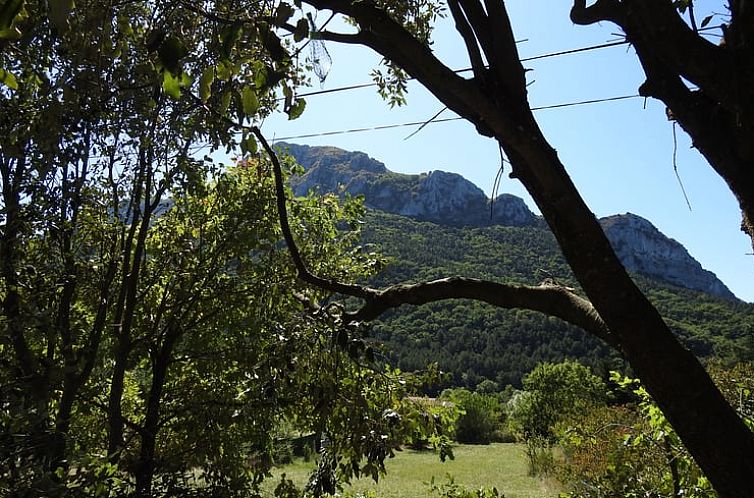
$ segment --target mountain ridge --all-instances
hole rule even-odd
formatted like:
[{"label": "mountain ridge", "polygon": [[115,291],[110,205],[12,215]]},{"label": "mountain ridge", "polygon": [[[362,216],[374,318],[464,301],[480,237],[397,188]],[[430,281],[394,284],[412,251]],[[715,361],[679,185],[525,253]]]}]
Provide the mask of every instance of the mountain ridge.
[{"label": "mountain ridge", "polygon": [[[529,210],[522,198],[509,194],[503,194],[492,200],[478,187],[461,175],[437,170],[413,175],[392,172],[381,162],[371,158],[363,152],[352,152],[330,146],[313,146],[279,143],[275,147],[290,154],[305,168],[304,174],[291,179],[291,186],[295,195],[304,195],[311,189],[342,194],[364,195],[366,207],[440,225],[459,227],[485,227],[490,226],[531,227],[549,230],[543,219]],[[664,235],[650,221],[632,213],[605,216],[600,222],[616,253],[628,270],[673,285],[707,293],[728,300],[739,300],[715,274],[705,269],[692,257],[681,243]]]}]

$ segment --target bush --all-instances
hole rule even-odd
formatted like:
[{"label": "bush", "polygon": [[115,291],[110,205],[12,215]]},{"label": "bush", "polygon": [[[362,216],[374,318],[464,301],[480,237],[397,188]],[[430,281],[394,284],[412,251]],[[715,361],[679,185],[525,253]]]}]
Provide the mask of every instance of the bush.
[{"label": "bush", "polygon": [[528,466],[528,474],[531,476],[548,476],[554,473],[555,469],[555,460],[551,443],[545,436],[532,436],[526,440],[526,454]]},{"label": "bush", "polygon": [[430,490],[433,494],[437,494],[441,498],[504,498],[504,495],[500,494],[496,488],[490,488],[482,487],[472,490],[455,483],[454,479],[450,474],[446,474],[446,483],[436,484],[433,476],[430,482]]},{"label": "bush", "polygon": [[649,496],[653,497],[680,496],[691,498],[712,498],[716,496],[708,481],[702,474],[659,409],[646,392],[635,380],[621,378],[615,373],[614,380],[620,385],[631,388],[641,401],[637,407],[597,407],[570,420],[571,427],[563,432],[560,441],[566,458],[559,472],[560,480],[570,487],[571,491],[567,496],[574,498],[586,498],[606,496]]},{"label": "bush", "polygon": [[516,432],[525,440],[535,436],[544,437],[553,442],[557,439],[554,430],[558,422],[571,416],[586,412],[593,406],[604,404],[607,399],[607,388],[600,378],[594,375],[589,368],[573,361],[566,361],[558,364],[542,363],[523,378],[524,391],[514,394],[508,402],[508,411],[511,429]]},{"label": "bush", "polygon": [[455,440],[460,443],[473,444],[488,444],[493,441],[495,431],[499,429],[502,412],[501,407],[496,397],[477,393],[473,393],[465,389],[445,390],[440,397],[455,403],[462,411],[455,424]]}]

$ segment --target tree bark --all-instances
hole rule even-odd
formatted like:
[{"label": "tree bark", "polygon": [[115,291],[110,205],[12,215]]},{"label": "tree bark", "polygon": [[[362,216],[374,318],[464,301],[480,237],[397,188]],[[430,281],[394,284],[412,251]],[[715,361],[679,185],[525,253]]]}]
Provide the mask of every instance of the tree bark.
[{"label": "tree bark", "polygon": [[178,330],[174,329],[168,332],[162,345],[152,361],[152,379],[146,405],[145,416],[141,438],[140,454],[136,470],[136,497],[145,498],[150,496],[152,482],[155,471],[155,457],[156,439],[159,428],[162,394],[167,377],[167,373],[175,344],[180,334]]},{"label": "tree bark", "polygon": [[[684,22],[670,1],[638,0],[623,2],[600,0],[587,8],[585,0],[576,0],[570,17],[576,24],[589,24],[608,20],[620,26],[636,51],[647,79],[640,89],[640,94],[658,99],[666,105],[672,119],[676,120],[692,139],[694,145],[726,183],[738,202],[742,212],[742,230],[751,238],[754,248],[754,83],[754,10],[750,2],[730,1],[731,16],[724,33],[723,43],[715,45],[703,38],[695,29]],[[691,89],[684,80],[691,82],[699,89]]]},{"label": "tree bark", "polygon": [[369,46],[416,78],[449,108],[473,123],[482,134],[494,137],[506,152],[513,166],[513,175],[523,183],[537,204],[559,243],[568,262],[586,294],[618,342],[624,354],[721,497],[754,497],[749,481],[754,472],[754,436],[719,392],[697,359],[679,343],[658,312],[635,285],[619,261],[595,217],[585,204],[552,147],[547,143],[534,118],[526,97],[524,71],[519,61],[503,2],[488,1],[487,13],[492,24],[507,33],[494,47],[484,46],[486,39],[477,33],[477,25],[469,23],[485,53],[493,53],[484,81],[461,79],[436,59],[427,46],[419,42],[396,21],[371,1],[309,0],[310,4],[319,9],[328,9],[353,17],[361,30],[348,41]]}]

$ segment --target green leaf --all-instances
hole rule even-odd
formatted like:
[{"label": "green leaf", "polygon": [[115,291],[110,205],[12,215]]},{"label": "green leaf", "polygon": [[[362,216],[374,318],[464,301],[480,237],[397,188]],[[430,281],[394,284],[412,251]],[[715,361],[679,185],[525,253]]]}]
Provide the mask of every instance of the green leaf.
[{"label": "green leaf", "polygon": [[249,86],[245,86],[242,90],[241,96],[243,112],[245,116],[250,117],[255,114],[259,107],[259,102],[254,89]]},{"label": "green leaf", "polygon": [[162,87],[166,94],[175,99],[179,99],[182,93],[181,90],[181,78],[173,76],[173,74],[169,71],[163,71],[163,82]]},{"label": "green leaf", "polygon": [[287,111],[289,121],[290,120],[294,120],[301,116],[305,109],[306,105],[305,99],[297,98]]},{"label": "green leaf", "polygon": [[293,35],[294,37],[294,41],[299,42],[301,41],[309,35],[309,26],[308,22],[304,17],[297,22],[295,30]]},{"label": "green leaf", "polygon": [[200,97],[203,102],[206,102],[209,98],[211,94],[211,87],[215,77],[214,71],[214,67],[206,67],[202,72],[199,82],[199,89]]},{"label": "green leaf", "polygon": [[57,30],[61,33],[66,32],[69,28],[69,24],[68,19],[72,10],[75,6],[73,0],[49,0],[49,6],[48,17]]},{"label": "green leaf", "polygon": [[224,61],[220,61],[216,67],[218,80],[219,79],[223,81],[227,81],[231,79],[232,75],[232,66],[230,62]]},{"label": "green leaf", "polygon": [[268,69],[262,62],[258,61],[254,61],[253,66],[253,77],[254,83],[256,88],[260,88],[264,87],[267,82],[268,78]]},{"label": "green leaf", "polygon": [[222,95],[220,105],[220,112],[224,114],[225,113],[226,113],[230,105],[232,97],[232,95],[231,91],[227,91]]},{"label": "green leaf", "polygon": [[253,155],[257,153],[258,147],[257,142],[253,134],[250,134],[242,140],[240,144],[241,149],[242,153],[247,154]]},{"label": "green leaf", "polygon": [[158,54],[160,62],[173,74],[177,74],[181,72],[180,59],[181,59],[188,55],[188,50],[181,40],[174,36],[170,36],[161,43],[158,49]]},{"label": "green leaf", "polygon": [[13,74],[8,71],[4,69],[0,68],[0,83],[12,89],[17,90],[18,88],[18,83],[16,78]]},{"label": "green leaf", "polygon": [[713,14],[704,18],[701,23],[701,27],[703,28],[707,26],[713,18],[714,16],[714,14]]}]

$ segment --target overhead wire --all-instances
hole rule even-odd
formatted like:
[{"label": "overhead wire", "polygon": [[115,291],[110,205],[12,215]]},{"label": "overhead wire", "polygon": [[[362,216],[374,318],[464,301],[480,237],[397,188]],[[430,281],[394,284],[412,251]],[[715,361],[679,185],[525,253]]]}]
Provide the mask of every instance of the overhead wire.
[{"label": "overhead wire", "polygon": [[[443,123],[463,119],[459,117],[436,119],[446,109],[444,108],[429,120],[423,121],[392,124],[316,133],[277,138],[279,140],[299,139],[373,131],[412,126],[420,127],[405,138],[408,139],[416,134],[429,124]],[[520,62],[526,62],[574,54],[629,44],[627,40],[619,40],[600,44],[553,52],[522,58]],[[373,87],[378,83],[370,82],[308,92],[298,94],[298,97],[309,97]],[[533,108],[533,111],[586,104],[631,98],[636,96],[620,96],[611,98],[551,105]],[[456,75],[473,70],[469,67],[455,70]],[[416,78],[409,78],[410,82]]]},{"label": "overhead wire", "polygon": [[[573,54],[585,52],[629,44],[628,40],[620,40],[618,41],[610,42],[554,52],[547,53],[520,59],[523,62],[527,62]],[[307,97],[327,94],[366,88],[377,86],[375,82],[348,85],[334,88],[301,93],[296,96],[300,97]],[[459,74],[473,70],[468,67],[455,70],[452,72]],[[408,81],[412,81],[416,78],[409,78]]]},{"label": "overhead wire", "polygon": [[[440,112],[428,120],[373,126],[306,134],[278,138],[275,140],[286,140],[310,138],[375,131],[413,126],[419,126],[419,129],[411,133],[406,139],[411,137],[430,124],[442,123],[466,119],[461,117],[455,117],[438,119],[439,115],[447,109],[443,108]],[[603,49],[631,44],[628,40],[623,39],[605,43],[546,53],[519,59],[522,63]],[[531,111],[537,111],[616,101],[639,98],[637,94],[603,98],[533,107]],[[309,97],[354,90],[377,86],[377,83],[370,82],[308,92],[298,94],[298,97]],[[454,70],[456,74],[472,71],[471,67]],[[712,29],[712,27],[707,27],[702,30]],[[408,81],[412,81],[416,78],[409,78]]]},{"label": "overhead wire", "polygon": [[[457,116],[448,118],[436,119],[429,121],[425,120],[374,126],[331,131],[290,136],[276,138],[276,141],[281,141],[339,135],[383,130],[413,126],[425,126],[429,124],[435,124],[463,120],[467,119],[462,117]],[[644,98],[637,94],[632,94],[605,98],[595,99],[533,107],[531,111],[537,111],[562,108],[616,101],[625,100],[636,98]]]}]

